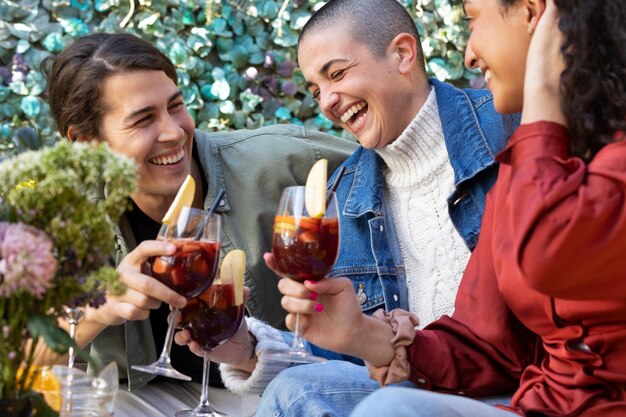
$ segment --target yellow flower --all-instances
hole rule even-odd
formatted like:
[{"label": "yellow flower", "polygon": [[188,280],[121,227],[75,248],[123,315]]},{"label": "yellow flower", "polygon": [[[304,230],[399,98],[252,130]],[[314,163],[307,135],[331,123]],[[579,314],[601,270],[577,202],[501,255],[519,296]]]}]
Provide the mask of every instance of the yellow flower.
[{"label": "yellow flower", "polygon": [[24,188],[29,188],[34,189],[37,183],[36,181],[32,179],[28,179],[27,181],[24,181],[20,183],[15,186],[15,190],[18,190]]}]

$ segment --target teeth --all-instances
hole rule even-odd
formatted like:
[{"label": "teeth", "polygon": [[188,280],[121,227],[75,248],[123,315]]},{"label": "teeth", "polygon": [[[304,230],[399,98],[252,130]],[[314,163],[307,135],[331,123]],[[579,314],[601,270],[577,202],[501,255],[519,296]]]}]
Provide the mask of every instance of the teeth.
[{"label": "teeth", "polygon": [[185,155],[184,149],[181,149],[177,154],[167,157],[156,158],[149,161],[152,163],[158,165],[165,165],[174,164],[182,160]]},{"label": "teeth", "polygon": [[355,114],[366,106],[365,101],[354,105],[343,114],[340,118],[340,119],[343,123],[347,123],[350,118]]},{"label": "teeth", "polygon": [[488,83],[492,75],[492,74],[490,70],[486,70],[484,74],[484,78],[486,83]]}]

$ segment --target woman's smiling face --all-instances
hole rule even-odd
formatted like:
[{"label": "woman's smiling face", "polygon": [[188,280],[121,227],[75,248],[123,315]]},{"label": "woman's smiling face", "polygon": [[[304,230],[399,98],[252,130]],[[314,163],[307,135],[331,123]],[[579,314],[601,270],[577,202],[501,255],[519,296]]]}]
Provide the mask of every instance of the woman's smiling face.
[{"label": "woman's smiling face", "polygon": [[465,0],[463,4],[471,33],[465,52],[465,64],[470,69],[479,68],[484,75],[488,87],[493,94],[495,109],[501,113],[515,113],[521,111],[523,102],[523,88],[526,62],[526,58],[531,38],[528,29],[532,23],[530,13],[523,0],[506,8],[497,0]]},{"label": "woman's smiling face", "polygon": [[329,119],[354,135],[364,148],[381,148],[395,140],[402,132],[416,113],[415,106],[406,104],[414,100],[411,96],[415,87],[409,79],[401,74],[399,60],[392,47],[383,57],[375,56],[367,45],[353,39],[350,29],[350,24],[329,27],[308,33],[300,42],[298,49],[298,57],[299,65],[307,81],[309,91],[317,100],[324,115]]},{"label": "woman's smiling face", "polygon": [[108,77],[102,83],[102,103],[105,109],[100,124],[101,139],[107,141],[113,150],[131,157],[138,165],[138,178],[137,189],[132,199],[140,206],[143,198],[171,200],[191,170],[193,138],[195,125],[184,103],[181,92],[173,81],[162,71],[142,70],[125,72]]}]

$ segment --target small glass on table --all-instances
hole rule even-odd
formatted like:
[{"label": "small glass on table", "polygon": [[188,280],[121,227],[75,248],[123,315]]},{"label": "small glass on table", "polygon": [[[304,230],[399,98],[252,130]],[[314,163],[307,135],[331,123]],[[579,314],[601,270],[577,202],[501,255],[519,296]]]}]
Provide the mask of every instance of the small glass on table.
[{"label": "small glass on table", "polygon": [[[336,261],[339,245],[339,221],[337,200],[334,192],[328,192],[326,210],[322,217],[311,217],[307,211],[305,201],[305,186],[294,186],[286,188],[283,192],[274,221],[272,247],[272,252],[276,266],[283,276],[299,281],[311,280],[316,281],[326,276]],[[302,363],[325,362],[325,358],[312,355],[304,349],[304,342],[300,334],[299,317],[298,313],[292,344],[288,351],[268,353],[269,358],[279,361]]]},{"label": "small glass on table", "polygon": [[176,413],[176,417],[229,417],[213,409],[209,403],[208,394],[209,385],[210,363],[209,353],[214,349],[224,343],[234,335],[240,327],[244,314],[244,306],[243,302],[236,304],[235,289],[233,284],[223,284],[218,279],[208,289],[195,299],[189,301],[186,307],[181,310],[181,327],[189,330],[192,339],[198,343],[205,351],[204,359],[201,397],[199,405],[194,410],[184,410]]},{"label": "small glass on table", "polygon": [[[189,299],[193,298],[204,292],[212,283],[216,273],[219,259],[220,243],[221,217],[216,213],[211,214],[207,211],[188,207],[183,207],[177,221],[173,224],[163,224],[156,239],[170,242],[176,246],[176,253],[171,256],[154,257],[148,262],[150,274],[173,290]],[[179,372],[171,366],[170,352],[175,330],[175,324],[170,322],[168,328],[164,345],[159,360],[149,365],[133,365],[132,369],[148,373],[189,381],[190,377]],[[174,308],[173,317],[177,315],[178,309]]]}]

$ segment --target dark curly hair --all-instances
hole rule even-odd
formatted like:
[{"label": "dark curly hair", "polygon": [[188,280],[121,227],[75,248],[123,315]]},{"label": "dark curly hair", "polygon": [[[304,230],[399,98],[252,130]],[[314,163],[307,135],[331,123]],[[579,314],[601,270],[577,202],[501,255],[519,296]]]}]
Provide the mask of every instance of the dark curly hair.
[{"label": "dark curly hair", "polygon": [[[566,68],[561,77],[561,105],[569,126],[571,150],[573,154],[589,161],[604,145],[626,138],[626,0],[555,0],[559,15],[559,28],[564,36],[564,43],[561,48],[564,58]],[[505,8],[518,2],[520,0],[499,0]]]}]

